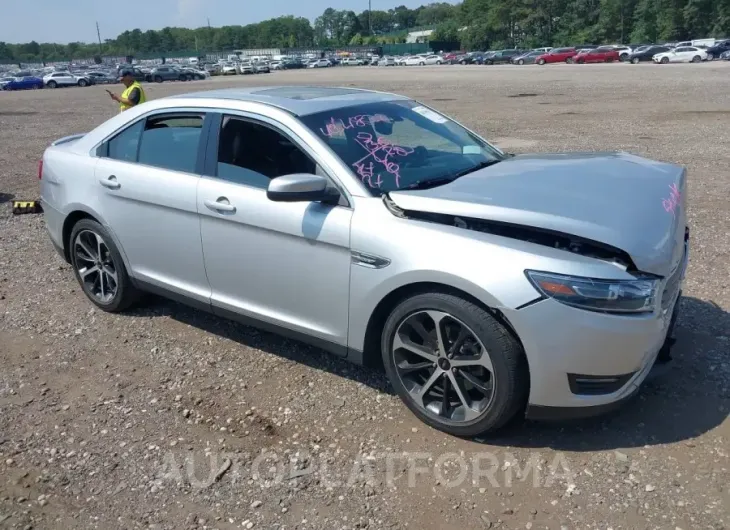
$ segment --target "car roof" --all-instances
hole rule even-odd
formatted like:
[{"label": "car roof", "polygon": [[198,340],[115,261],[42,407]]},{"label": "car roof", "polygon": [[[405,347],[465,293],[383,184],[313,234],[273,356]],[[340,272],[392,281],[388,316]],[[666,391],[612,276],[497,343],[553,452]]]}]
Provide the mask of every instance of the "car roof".
[{"label": "car roof", "polygon": [[389,93],[361,89],[337,87],[299,86],[272,86],[268,87],[253,87],[213,90],[172,96],[164,99],[193,98],[231,100],[253,102],[265,104],[285,110],[297,116],[302,116],[356,105],[397,100],[409,100],[407,97]]}]

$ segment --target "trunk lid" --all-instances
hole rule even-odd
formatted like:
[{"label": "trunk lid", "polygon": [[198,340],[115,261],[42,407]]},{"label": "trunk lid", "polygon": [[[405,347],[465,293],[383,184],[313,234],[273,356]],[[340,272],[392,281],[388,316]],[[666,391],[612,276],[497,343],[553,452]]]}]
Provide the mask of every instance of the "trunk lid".
[{"label": "trunk lid", "polygon": [[624,153],[567,153],[519,155],[462,177],[449,184],[425,190],[402,190],[388,193],[393,202],[402,209],[490,220],[545,229],[576,236],[613,246],[629,254],[639,270],[664,276],[668,276],[682,260],[686,219],[686,171],[680,166],[654,161]]}]

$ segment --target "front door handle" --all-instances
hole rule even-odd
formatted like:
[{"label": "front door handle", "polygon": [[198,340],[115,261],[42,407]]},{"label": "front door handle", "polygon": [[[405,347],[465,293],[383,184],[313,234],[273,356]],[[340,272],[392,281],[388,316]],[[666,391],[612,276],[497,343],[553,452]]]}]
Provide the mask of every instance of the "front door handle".
[{"label": "front door handle", "polygon": [[204,201],[205,206],[212,210],[224,212],[228,212],[232,213],[236,211],[236,207],[230,204],[226,197],[218,197],[217,201],[207,200]]},{"label": "front door handle", "polygon": [[103,186],[110,189],[118,189],[122,186],[121,185],[117,180],[115,175],[111,175],[106,179],[99,179],[99,183]]}]

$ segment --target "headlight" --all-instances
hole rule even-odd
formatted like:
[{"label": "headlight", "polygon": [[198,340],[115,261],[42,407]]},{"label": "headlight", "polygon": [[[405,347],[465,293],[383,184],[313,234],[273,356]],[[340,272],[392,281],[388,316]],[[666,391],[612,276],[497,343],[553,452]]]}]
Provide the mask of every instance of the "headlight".
[{"label": "headlight", "polygon": [[527,270],[526,275],[536,289],[545,296],[567,305],[587,310],[610,313],[644,313],[653,311],[660,280],[653,278],[645,278],[633,280],[605,280],[571,276]]}]

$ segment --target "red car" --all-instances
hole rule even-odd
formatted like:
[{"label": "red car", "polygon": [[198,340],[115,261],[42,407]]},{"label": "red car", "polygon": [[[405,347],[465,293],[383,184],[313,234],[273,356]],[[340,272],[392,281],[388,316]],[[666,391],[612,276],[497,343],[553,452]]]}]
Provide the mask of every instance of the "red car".
[{"label": "red car", "polygon": [[547,63],[572,62],[573,57],[575,57],[579,51],[572,47],[570,48],[556,48],[545,54],[541,55],[536,58],[536,64],[542,65]]},{"label": "red car", "polygon": [[620,55],[617,49],[606,47],[604,48],[600,47],[595,49],[581,50],[578,54],[573,57],[573,62],[580,64],[589,63],[599,63],[618,61],[620,60]]}]

